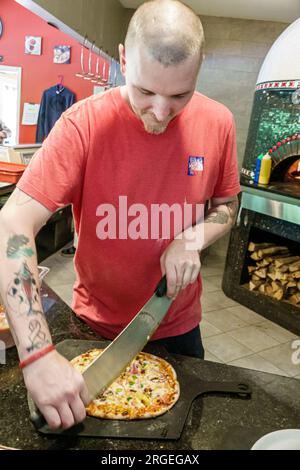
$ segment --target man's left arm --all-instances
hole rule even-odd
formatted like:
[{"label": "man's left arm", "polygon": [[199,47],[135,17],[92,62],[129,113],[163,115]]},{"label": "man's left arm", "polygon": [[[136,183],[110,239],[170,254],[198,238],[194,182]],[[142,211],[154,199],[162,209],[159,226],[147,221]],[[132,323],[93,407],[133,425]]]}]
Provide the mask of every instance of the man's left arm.
[{"label": "man's left arm", "polygon": [[193,227],[187,229],[169,245],[161,258],[161,265],[162,273],[167,275],[168,292],[167,296],[175,298],[180,290],[195,282],[199,274],[201,265],[200,258],[201,251],[229,232],[234,224],[238,208],[238,199],[236,195],[231,197],[215,198],[211,199],[211,205],[203,220]]}]

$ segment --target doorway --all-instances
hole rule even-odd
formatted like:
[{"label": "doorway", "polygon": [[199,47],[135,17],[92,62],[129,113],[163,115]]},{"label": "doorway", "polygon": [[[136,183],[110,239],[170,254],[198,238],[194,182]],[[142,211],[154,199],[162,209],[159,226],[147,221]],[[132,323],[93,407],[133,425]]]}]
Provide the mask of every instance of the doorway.
[{"label": "doorway", "polygon": [[15,145],[19,144],[20,109],[21,93],[21,67],[17,67],[0,65],[0,118],[6,126],[11,132],[10,136],[5,139],[3,143],[5,145]]}]

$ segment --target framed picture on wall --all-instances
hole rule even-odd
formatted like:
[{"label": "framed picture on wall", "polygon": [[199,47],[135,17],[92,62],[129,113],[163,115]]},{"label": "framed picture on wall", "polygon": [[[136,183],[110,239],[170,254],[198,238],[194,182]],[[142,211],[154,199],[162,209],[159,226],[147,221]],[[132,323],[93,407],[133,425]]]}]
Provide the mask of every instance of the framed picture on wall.
[{"label": "framed picture on wall", "polygon": [[54,63],[63,64],[70,64],[71,62],[71,47],[66,45],[56,45],[58,46],[54,46]]},{"label": "framed picture on wall", "polygon": [[41,37],[31,36],[25,36],[25,54],[37,55],[41,55],[41,51],[42,39]]}]

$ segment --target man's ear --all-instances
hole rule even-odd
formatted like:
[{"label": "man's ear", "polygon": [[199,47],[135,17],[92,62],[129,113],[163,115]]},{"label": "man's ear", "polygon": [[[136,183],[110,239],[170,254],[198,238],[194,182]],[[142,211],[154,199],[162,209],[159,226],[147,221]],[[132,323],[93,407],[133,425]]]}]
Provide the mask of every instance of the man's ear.
[{"label": "man's ear", "polygon": [[126,62],[125,53],[125,49],[124,45],[120,44],[119,45],[119,50],[120,68],[121,72],[124,77],[125,77],[126,71]]}]

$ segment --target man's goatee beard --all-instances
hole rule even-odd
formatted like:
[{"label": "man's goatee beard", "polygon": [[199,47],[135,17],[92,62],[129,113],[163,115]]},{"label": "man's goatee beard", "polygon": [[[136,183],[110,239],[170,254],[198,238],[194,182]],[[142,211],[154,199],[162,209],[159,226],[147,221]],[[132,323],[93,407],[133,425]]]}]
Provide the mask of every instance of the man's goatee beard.
[{"label": "man's goatee beard", "polygon": [[162,127],[156,128],[157,127],[148,126],[144,121],[144,128],[146,131],[146,132],[151,134],[158,135],[164,133],[167,128],[167,125]]}]

